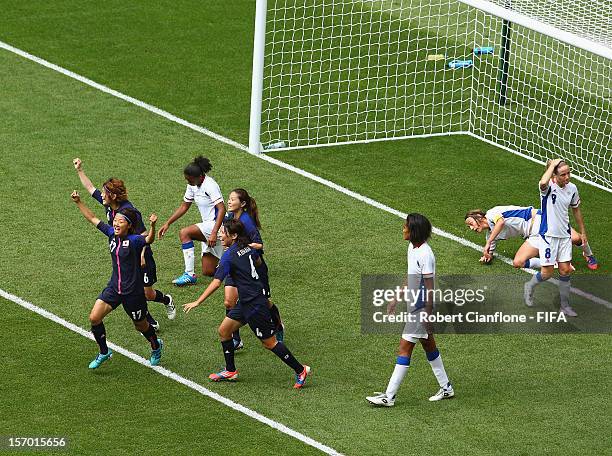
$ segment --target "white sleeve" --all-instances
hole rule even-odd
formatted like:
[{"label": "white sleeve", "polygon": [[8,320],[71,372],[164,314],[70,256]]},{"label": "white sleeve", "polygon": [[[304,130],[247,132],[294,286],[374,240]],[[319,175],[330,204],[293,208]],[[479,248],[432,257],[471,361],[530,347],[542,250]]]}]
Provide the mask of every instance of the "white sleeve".
[{"label": "white sleeve", "polygon": [[549,182],[543,191],[538,185],[539,192],[540,190],[540,195],[541,197],[545,197],[547,194],[549,190],[551,185],[550,180]]},{"label": "white sleeve", "polygon": [[435,258],[433,252],[429,251],[427,255],[424,256],[423,261],[422,272],[422,276],[426,278],[433,277],[435,273]]},{"label": "white sleeve", "polygon": [[186,189],[186,191],[184,195],[184,201],[188,203],[192,203],[194,201],[195,197],[193,189],[189,184]]},{"label": "white sleeve", "polygon": [[224,201],[221,192],[219,185],[215,182],[211,184],[209,190],[209,195],[213,206],[219,203]]},{"label": "white sleeve", "polygon": [[581,201],[580,200],[580,199],[577,187],[574,187],[575,191],[571,199],[570,204],[571,207],[575,208],[579,206]]}]

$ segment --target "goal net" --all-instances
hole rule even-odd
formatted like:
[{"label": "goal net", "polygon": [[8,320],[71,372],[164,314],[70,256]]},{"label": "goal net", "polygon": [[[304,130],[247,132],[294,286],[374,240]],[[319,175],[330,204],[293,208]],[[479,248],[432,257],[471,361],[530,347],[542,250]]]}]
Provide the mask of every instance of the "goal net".
[{"label": "goal net", "polygon": [[254,62],[250,146],[252,153],[279,148],[299,148],[451,134],[468,134],[538,162],[561,155],[569,161],[578,176],[604,189],[612,190],[611,108],[612,96],[612,9],[608,0],[429,0],[258,0]]}]

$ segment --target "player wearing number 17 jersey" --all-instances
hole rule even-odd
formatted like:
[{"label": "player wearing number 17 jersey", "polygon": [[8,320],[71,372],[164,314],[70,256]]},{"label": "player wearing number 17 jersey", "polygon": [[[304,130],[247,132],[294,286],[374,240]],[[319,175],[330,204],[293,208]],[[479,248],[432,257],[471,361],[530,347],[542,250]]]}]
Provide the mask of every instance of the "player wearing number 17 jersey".
[{"label": "player wearing number 17 jersey", "polygon": [[262,344],[276,355],[286,364],[294,370],[296,377],[294,388],[302,388],[310,371],[310,367],[300,363],[282,342],[277,341],[275,334],[276,329],[269,311],[266,289],[256,268],[262,263],[258,252],[253,248],[249,246],[250,240],[242,223],[238,220],[231,219],[224,222],[221,234],[223,246],[227,248],[221,259],[213,280],[197,300],[183,306],[186,313],[203,303],[210,295],[220,287],[226,277],[230,276],[238,292],[239,300],[226,316],[219,327],[219,333],[226,364],[225,369],[212,374],[208,377],[213,381],[236,380],[238,375],[234,360],[235,349],[231,334],[242,326],[248,324]]}]

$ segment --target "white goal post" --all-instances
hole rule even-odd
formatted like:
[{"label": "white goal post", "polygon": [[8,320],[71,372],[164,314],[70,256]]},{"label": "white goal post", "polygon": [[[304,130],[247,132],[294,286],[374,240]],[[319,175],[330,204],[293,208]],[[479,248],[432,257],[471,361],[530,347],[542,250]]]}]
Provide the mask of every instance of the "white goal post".
[{"label": "white goal post", "polygon": [[560,155],[568,160],[577,178],[612,193],[612,6],[607,0],[257,0],[253,62],[249,148],[252,154],[274,149],[292,149],[455,134],[469,135],[539,163]]}]

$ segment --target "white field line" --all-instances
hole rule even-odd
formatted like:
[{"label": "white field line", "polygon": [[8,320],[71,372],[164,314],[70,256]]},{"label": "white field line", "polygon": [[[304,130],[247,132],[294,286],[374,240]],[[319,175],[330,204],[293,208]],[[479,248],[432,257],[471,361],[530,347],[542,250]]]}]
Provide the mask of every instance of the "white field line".
[{"label": "white field line", "polygon": [[[114,351],[138,363],[155,371],[160,374],[192,389],[204,396],[208,397],[275,429],[319,450],[329,455],[340,456],[343,455],[332,448],[321,443],[284,425],[208,389],[203,386],[161,366],[151,366],[148,360],[118,345],[108,342],[108,346]],[[44,317],[90,340],[94,340],[93,335],[88,331],[48,311],[5,291],[0,288],[0,296]]]},{"label": "white field line", "polygon": [[[0,41],[0,47],[11,52],[72,78],[92,87],[154,113],[167,119],[243,151],[249,153],[248,147],[209,130],[180,118],[163,110],[100,84],[66,69]],[[252,154],[253,156],[317,182],[353,198],[384,211],[404,219],[407,214],[392,208],[377,201],[350,190],[333,182],[264,154]],[[482,247],[468,240],[434,227],[433,233],[478,251],[482,251]],[[596,303],[604,305],[608,308],[612,308],[612,303],[578,289],[571,287],[572,292]],[[512,260],[504,256],[496,255],[498,259],[512,266]],[[530,269],[523,270],[533,275],[537,272]]]}]

